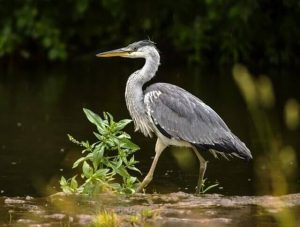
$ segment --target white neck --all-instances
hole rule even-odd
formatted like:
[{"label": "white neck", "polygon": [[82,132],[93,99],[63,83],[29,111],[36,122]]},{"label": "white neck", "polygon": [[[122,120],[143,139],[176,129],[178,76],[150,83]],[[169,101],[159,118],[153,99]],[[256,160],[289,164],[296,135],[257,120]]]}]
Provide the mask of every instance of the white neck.
[{"label": "white neck", "polygon": [[154,77],[160,63],[160,57],[158,52],[153,46],[151,51],[147,52],[144,57],[145,59],[145,63],[142,69],[135,72],[131,74],[127,82],[125,94],[126,101],[127,107],[134,122],[136,127],[136,130],[140,129],[145,135],[152,135],[148,125],[144,124],[149,120],[145,119],[146,115],[146,109],[144,105],[144,94],[142,89],[143,85]]}]

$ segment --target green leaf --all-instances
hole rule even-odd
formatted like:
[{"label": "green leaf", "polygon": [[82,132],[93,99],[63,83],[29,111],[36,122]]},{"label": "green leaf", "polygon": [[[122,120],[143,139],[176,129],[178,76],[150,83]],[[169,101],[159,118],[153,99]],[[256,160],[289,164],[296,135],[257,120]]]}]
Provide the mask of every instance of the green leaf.
[{"label": "green leaf", "polygon": [[84,148],[85,146],[86,150],[90,150],[91,149],[90,145],[88,141],[83,141],[80,143]]},{"label": "green leaf", "polygon": [[63,177],[62,176],[60,182],[61,188],[63,191],[63,192],[67,193],[71,193],[78,192],[78,184],[75,178],[77,177],[75,176],[72,178],[67,180]]},{"label": "green leaf", "polygon": [[131,122],[133,121],[129,119],[124,119],[118,122],[117,123],[116,127],[115,128],[116,131],[120,131],[121,130],[127,125]]},{"label": "green leaf", "polygon": [[106,168],[107,169],[101,169],[97,170],[94,174],[95,177],[101,178],[105,178],[105,177],[109,172],[110,170]]},{"label": "green leaf", "polygon": [[132,142],[128,139],[126,138],[124,138],[120,140],[121,142],[120,146],[124,148],[127,148],[133,151],[136,151],[140,149],[140,147]]},{"label": "green leaf", "polygon": [[98,140],[102,141],[103,140],[103,136],[98,133],[94,132],[93,133],[96,137]]},{"label": "green leaf", "polygon": [[83,145],[81,143],[72,136],[69,134],[67,134],[68,137],[71,142],[79,145]]},{"label": "green leaf", "polygon": [[102,121],[101,117],[92,111],[88,109],[84,108],[83,109],[83,110],[86,116],[89,121],[97,126],[101,126],[100,127],[102,126]]},{"label": "green leaf", "polygon": [[136,183],[138,179],[136,178],[138,177],[134,177],[130,176],[127,181],[129,185],[130,184],[131,185],[135,183],[135,181]]},{"label": "green leaf", "polygon": [[100,161],[104,154],[104,148],[105,148],[101,143],[101,146],[98,146],[94,149],[93,154],[93,159],[96,160]]},{"label": "green leaf", "polygon": [[94,169],[96,170],[99,166],[99,165],[101,162],[103,157],[104,151],[104,145],[103,147],[101,143],[101,146],[97,146],[93,152],[92,155],[93,155],[91,160],[93,164]]},{"label": "green leaf", "polygon": [[93,174],[93,170],[91,166],[85,161],[84,162],[82,168],[84,176],[87,178],[90,178]]},{"label": "green leaf", "polygon": [[78,184],[76,178],[76,176],[75,176],[71,178],[70,187],[71,189],[76,190],[78,188]]},{"label": "green leaf", "polygon": [[129,167],[130,166],[134,165],[138,163],[138,161],[136,161],[134,156],[133,154],[128,163]]},{"label": "green leaf", "polygon": [[139,172],[141,174],[142,174],[140,170],[137,168],[132,166],[128,166],[127,168],[134,171]]},{"label": "green leaf", "polygon": [[116,164],[115,168],[119,169],[122,164],[123,164],[123,160],[121,159],[120,158]]},{"label": "green leaf", "polygon": [[63,186],[67,185],[67,180],[62,176],[60,180],[60,185]]},{"label": "green leaf", "polygon": [[131,138],[130,135],[124,132],[121,133],[123,134],[118,135],[117,138],[120,139],[126,138],[129,139]]},{"label": "green leaf", "polygon": [[82,157],[80,158],[74,162],[74,163],[72,167],[72,168],[76,168],[80,163],[86,160],[86,157]]},{"label": "green leaf", "polygon": [[110,125],[111,124],[115,123],[113,119],[113,117],[110,113],[106,112],[104,112],[103,115],[104,115],[104,119],[108,121],[109,123],[110,121]]},{"label": "green leaf", "polygon": [[119,168],[115,168],[115,172],[121,176],[125,178],[129,177],[130,176],[128,172],[127,171],[124,166],[121,165]]}]

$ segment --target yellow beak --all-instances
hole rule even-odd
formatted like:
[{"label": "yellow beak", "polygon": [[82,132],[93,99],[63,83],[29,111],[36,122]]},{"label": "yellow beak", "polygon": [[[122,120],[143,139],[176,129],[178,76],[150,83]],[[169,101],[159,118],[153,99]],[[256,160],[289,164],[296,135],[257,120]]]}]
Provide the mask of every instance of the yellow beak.
[{"label": "yellow beak", "polygon": [[119,49],[113,50],[111,51],[101,52],[95,55],[98,57],[115,57],[119,56],[120,57],[125,57],[129,56],[129,51],[125,49],[121,48]]}]

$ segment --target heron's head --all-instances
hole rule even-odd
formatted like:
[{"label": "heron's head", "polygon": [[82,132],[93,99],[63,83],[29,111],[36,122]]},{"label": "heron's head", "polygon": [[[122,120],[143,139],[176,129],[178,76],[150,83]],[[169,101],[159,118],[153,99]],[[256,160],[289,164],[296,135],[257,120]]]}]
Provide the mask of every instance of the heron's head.
[{"label": "heron's head", "polygon": [[157,55],[159,55],[154,42],[153,42],[149,40],[144,40],[136,42],[135,42],[125,47],[109,51],[99,53],[95,56],[100,57],[117,57],[115,56],[130,58],[146,58],[150,56]]}]

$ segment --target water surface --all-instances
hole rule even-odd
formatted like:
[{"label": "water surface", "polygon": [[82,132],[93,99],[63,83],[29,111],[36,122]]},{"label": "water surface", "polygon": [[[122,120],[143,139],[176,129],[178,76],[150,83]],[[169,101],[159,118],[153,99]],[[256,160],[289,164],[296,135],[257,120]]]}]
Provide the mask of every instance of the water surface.
[{"label": "water surface", "polygon": [[[93,140],[92,130],[93,126],[86,120],[82,110],[83,106],[96,112],[109,111],[116,119],[129,118],[124,99],[125,84],[129,74],[141,66],[142,62],[133,62],[121,59],[109,61],[81,62],[72,65],[60,66],[37,66],[33,68],[14,68],[9,72],[2,72],[0,78],[0,191],[2,196],[35,196],[48,195],[60,190],[58,186],[58,180],[62,174],[67,177],[76,172],[70,168],[72,164],[80,154],[80,149],[69,142],[66,135],[70,133],[76,138]],[[218,112],[235,134],[239,136],[248,146],[251,150],[255,159],[260,153],[259,142],[246,106],[233,80],[230,70],[205,70],[201,70],[184,66],[178,67],[163,65],[154,81],[160,81],[172,83],[180,86],[196,95]],[[168,193],[179,191],[194,193],[197,179],[198,165],[196,159],[190,151],[169,148],[162,155],[157,168],[153,182],[149,186],[148,192]],[[228,195],[253,195],[257,193],[256,186],[256,179],[253,162],[247,163],[238,159],[227,161],[223,159],[217,160],[210,155],[203,154],[209,161],[206,176],[210,183],[219,182],[219,187],[211,191]],[[282,107],[289,96],[300,98],[299,92],[297,92],[298,77],[285,75],[275,72],[272,76],[276,94],[276,107],[268,113],[280,130],[285,139],[296,147],[300,148],[299,131],[289,132],[282,125]],[[132,135],[134,140],[141,148],[136,158],[140,162],[139,167],[145,173],[149,169],[154,151],[155,140],[134,132],[131,124],[126,130]],[[295,176],[290,184],[294,184],[292,192],[298,192],[300,183],[299,176]]]}]

